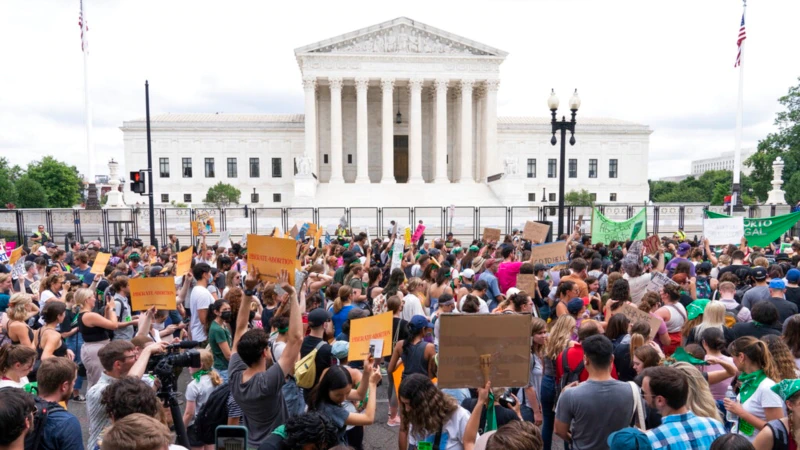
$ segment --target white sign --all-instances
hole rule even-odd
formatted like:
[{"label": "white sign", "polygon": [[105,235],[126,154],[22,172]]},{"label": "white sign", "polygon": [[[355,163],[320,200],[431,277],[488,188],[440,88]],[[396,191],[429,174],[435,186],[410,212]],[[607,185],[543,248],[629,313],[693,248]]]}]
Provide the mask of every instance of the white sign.
[{"label": "white sign", "polygon": [[710,244],[713,245],[738,244],[744,235],[744,226],[743,217],[737,217],[714,219],[706,219],[703,223],[703,236],[708,239]]},{"label": "white sign", "polygon": [[232,245],[230,240],[231,232],[227,230],[220,232],[219,246],[222,247],[227,248],[231,248]]},{"label": "white sign", "polygon": [[392,252],[391,269],[392,271],[397,268],[401,268],[401,262],[404,255],[404,240],[396,239],[393,248]]}]

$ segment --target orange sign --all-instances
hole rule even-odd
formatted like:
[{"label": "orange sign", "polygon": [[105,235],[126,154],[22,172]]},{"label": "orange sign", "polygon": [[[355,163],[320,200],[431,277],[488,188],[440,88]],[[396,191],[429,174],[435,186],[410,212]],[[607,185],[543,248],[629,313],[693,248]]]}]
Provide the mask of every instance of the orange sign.
[{"label": "orange sign", "polygon": [[191,266],[193,251],[191,247],[183,251],[178,253],[177,258],[177,263],[176,276],[184,276],[191,270]]},{"label": "orange sign", "polygon": [[18,247],[11,252],[9,259],[9,264],[13,266],[21,256],[23,251],[23,247]]},{"label": "orange sign", "polygon": [[259,269],[261,277],[271,282],[277,282],[277,276],[281,270],[287,270],[289,273],[289,284],[294,285],[294,275],[296,264],[296,244],[294,240],[288,239],[255,235],[248,235],[248,264]]},{"label": "orange sign", "polygon": [[104,275],[105,269],[109,262],[111,254],[107,253],[98,253],[93,264],[90,273],[98,275]]},{"label": "orange sign", "polygon": [[209,217],[204,219],[199,219],[191,222],[192,230],[192,234],[196,236],[203,235],[216,232],[215,224],[213,218]]},{"label": "orange sign", "polygon": [[362,361],[367,359],[369,354],[370,340],[383,340],[382,356],[388,356],[392,354],[392,328],[393,324],[391,311],[375,316],[351,320],[350,341],[348,361]]},{"label": "orange sign", "polygon": [[135,311],[144,311],[155,305],[160,310],[176,310],[176,294],[174,281],[173,277],[157,277],[155,278],[130,278],[129,285],[131,297],[131,308]]}]

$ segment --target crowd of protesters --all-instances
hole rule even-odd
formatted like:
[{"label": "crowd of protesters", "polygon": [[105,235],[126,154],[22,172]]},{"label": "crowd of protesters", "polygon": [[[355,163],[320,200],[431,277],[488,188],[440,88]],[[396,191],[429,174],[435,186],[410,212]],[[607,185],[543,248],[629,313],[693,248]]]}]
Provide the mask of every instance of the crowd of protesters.
[{"label": "crowd of protesters", "polygon": [[[515,230],[499,242],[425,237],[404,246],[403,255],[393,255],[395,240],[404,238],[394,226],[378,239],[340,227],[331,239],[296,238],[298,268],[292,273],[263,274],[248,262],[247,246],[241,243],[208,245],[205,236],[192,246],[181,246],[174,235],[160,249],[129,238],[122,247],[103,247],[99,241],[70,243],[62,250],[40,226],[17,263],[0,266],[0,449],[176,449],[176,433],[184,427],[191,449],[215,449],[214,430],[221,425],[246,427],[249,449],[365,448],[364,428],[379,423],[398,428],[398,449],[552,449],[556,434],[566,449],[797,449],[796,407],[800,407],[800,242],[793,242],[789,253],[749,246],[745,239],[737,245],[715,246],[689,239],[681,232],[662,238],[656,248],[641,241],[594,242],[578,228],[561,238],[568,248],[562,266],[531,263],[536,244]],[[530,316],[530,355],[529,382],[523,386],[494,386],[490,380],[478,390],[437,388],[439,338],[447,333],[440,320],[443,314],[502,314]],[[190,375],[181,417],[173,417],[161,394],[162,382],[150,361],[162,359],[168,345],[190,340],[199,348],[197,367],[184,368]],[[386,312],[393,314],[391,356],[348,361],[351,321]],[[129,280],[139,278],[174,278],[177,310],[132,310]],[[90,432],[84,436],[77,417],[70,412],[70,402],[85,402]],[[176,255],[189,249],[193,255],[190,271],[178,277]],[[389,395],[388,416],[378,418],[376,404],[379,388]],[[91,272],[98,253],[112,254],[102,275]],[[534,275],[533,293],[517,288],[518,274]]]}]

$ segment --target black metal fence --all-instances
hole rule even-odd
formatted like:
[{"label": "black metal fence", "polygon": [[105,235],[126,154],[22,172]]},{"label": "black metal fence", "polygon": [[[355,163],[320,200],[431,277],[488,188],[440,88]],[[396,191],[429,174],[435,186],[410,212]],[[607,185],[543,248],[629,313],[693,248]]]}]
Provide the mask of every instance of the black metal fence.
[{"label": "black metal fence", "polygon": [[[155,236],[159,243],[166,242],[169,234],[175,234],[183,245],[194,241],[191,224],[198,214],[204,214],[214,219],[216,231],[207,236],[207,241],[215,243],[221,231],[230,231],[234,242],[247,233],[270,234],[276,226],[284,232],[299,223],[312,222],[332,233],[343,216],[354,232],[365,231],[372,237],[386,235],[394,220],[401,229],[406,226],[414,228],[420,219],[426,225],[426,235],[430,237],[444,237],[450,230],[458,240],[469,241],[479,238],[486,227],[498,228],[504,233],[523,228],[526,221],[550,221],[557,230],[557,206],[538,206],[490,207],[456,206],[452,211],[445,207],[392,207],[380,208],[360,207],[256,208],[245,207],[225,208],[155,208]],[[43,225],[57,243],[64,243],[67,239],[85,242],[96,239],[104,245],[121,245],[125,238],[139,238],[149,242],[149,212],[147,208],[135,207],[94,211],[79,209],[32,209],[0,210],[0,238],[25,243],[39,225]],[[680,227],[691,237],[702,233],[703,209],[724,213],[723,207],[704,204],[668,204],[612,205],[596,205],[601,213],[613,220],[624,220],[632,217],[646,207],[648,233],[670,235]],[[573,207],[565,208],[565,230],[571,230],[577,221],[582,218],[584,232],[591,232],[592,207]],[[749,207],[746,213],[748,217],[766,217],[789,213],[789,205],[762,205]]]}]

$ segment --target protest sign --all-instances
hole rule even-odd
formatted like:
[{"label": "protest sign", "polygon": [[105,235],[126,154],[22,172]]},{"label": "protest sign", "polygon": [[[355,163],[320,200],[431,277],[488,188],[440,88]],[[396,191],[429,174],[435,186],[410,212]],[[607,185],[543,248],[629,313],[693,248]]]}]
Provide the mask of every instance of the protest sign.
[{"label": "protest sign", "polygon": [[288,234],[291,238],[296,239],[300,231],[300,228],[296,223],[291,229]]},{"label": "protest sign", "polygon": [[296,235],[293,237],[298,241],[304,241],[308,232],[309,228],[309,224],[308,223],[304,223],[300,228]]},{"label": "protest sign", "polygon": [[314,240],[313,245],[316,247],[320,245],[320,241],[322,237],[323,231],[322,227],[318,228],[314,234]]},{"label": "protest sign", "polygon": [[106,267],[110,261],[111,253],[98,253],[95,258],[95,260],[90,271],[93,274],[100,275],[104,275]]},{"label": "protest sign", "polygon": [[171,277],[157,277],[155,278],[130,278],[129,285],[131,297],[131,309],[135,311],[144,311],[155,305],[158,310],[176,310],[176,295],[174,279]]},{"label": "protest sign", "polygon": [[218,242],[218,246],[224,248],[231,248],[232,244],[230,237],[231,237],[231,232],[228,230],[224,230],[226,231],[221,231],[220,236],[220,238]]},{"label": "protest sign", "polygon": [[626,316],[632,325],[637,322],[648,322],[650,325],[650,338],[652,339],[656,334],[659,328],[661,322],[660,318],[652,316],[648,313],[640,310],[636,307],[630,304],[625,304],[617,309],[614,313],[620,313]]},{"label": "protest sign", "polygon": [[644,241],[645,254],[654,254],[658,252],[660,245],[660,240],[657,235],[652,235],[647,237]]},{"label": "protest sign", "polygon": [[177,254],[177,261],[176,276],[180,277],[186,275],[190,271],[193,253],[192,248],[187,248],[186,250],[182,251]]},{"label": "protest sign", "polygon": [[8,262],[8,256],[4,251],[0,251],[0,264],[4,264]]},{"label": "protest sign", "polygon": [[484,386],[484,377],[481,367],[481,359],[488,360],[488,374],[493,386],[524,386],[528,384],[530,368],[530,340],[531,320],[529,315],[495,314],[443,314],[440,318],[439,359],[438,388],[478,388]]},{"label": "protest sign", "polygon": [[791,254],[793,253],[792,244],[790,243],[781,243],[779,252],[782,253]]},{"label": "protest sign", "polygon": [[14,265],[19,258],[21,257],[23,249],[22,247],[18,247],[12,251],[9,257],[9,264]]},{"label": "protest sign", "polygon": [[287,270],[289,273],[289,283],[294,284],[294,270],[296,266],[296,244],[294,240],[255,235],[252,234],[248,236],[248,264],[260,270],[261,277],[271,282],[277,282],[277,276],[281,270]]},{"label": "protest sign", "polygon": [[412,243],[412,238],[411,231],[410,227],[406,227],[404,233],[404,243],[405,245],[410,247]]},{"label": "protest sign", "polygon": [[392,250],[391,271],[397,268],[401,268],[401,264],[404,253],[404,242],[400,240],[396,239]]},{"label": "protest sign", "polygon": [[524,228],[523,233],[523,239],[533,242],[539,243],[543,243],[545,241],[550,230],[550,225],[546,224],[541,224],[537,222],[531,221],[527,221]]},{"label": "protest sign", "polygon": [[3,244],[0,248],[0,249],[4,249],[5,254],[10,257],[11,252],[15,249],[17,245],[16,242],[9,242],[4,240],[0,240]]},{"label": "protest sign", "polygon": [[664,285],[671,284],[678,284],[669,278],[666,274],[660,272],[656,272],[652,274],[651,280],[646,289],[648,291],[656,292],[658,293]]},{"label": "protest sign", "polygon": [[214,220],[212,217],[202,217],[204,218],[199,218],[191,222],[192,232],[193,235],[204,235],[216,232]]},{"label": "protest sign", "polygon": [[411,241],[416,242],[421,238],[424,232],[426,227],[422,224],[419,224],[416,228],[412,236],[411,237]]},{"label": "protest sign", "polygon": [[[800,219],[800,211],[788,214],[763,218],[743,218],[744,234],[750,246],[768,247],[773,242],[778,239]],[[704,211],[709,219],[729,218],[730,216],[709,211]]]},{"label": "protest sign", "polygon": [[712,219],[703,220],[703,236],[709,240],[709,244],[714,245],[739,244],[744,234],[744,218],[740,216],[736,217]]},{"label": "protest sign", "polygon": [[554,266],[560,264],[565,264],[568,262],[567,253],[566,241],[559,241],[548,244],[535,245],[531,247],[531,258],[530,262],[534,264],[543,264],[547,266]]},{"label": "protest sign", "polygon": [[247,244],[247,233],[243,234],[241,239],[240,242],[241,246],[246,248]]},{"label": "protest sign", "polygon": [[642,209],[633,217],[625,221],[614,221],[607,218],[600,213],[597,208],[593,208],[593,212],[591,226],[591,232],[592,242],[607,244],[612,241],[641,240],[646,238],[646,209]]},{"label": "protest sign", "polygon": [[484,228],[483,233],[483,241],[488,243],[491,242],[499,242],[501,235],[501,230],[496,228]]},{"label": "protest sign", "polygon": [[307,235],[310,236],[314,236],[316,235],[319,228],[315,223],[311,222],[309,222],[308,224],[307,222],[308,228]]},{"label": "protest sign", "polygon": [[13,278],[17,278],[18,279],[25,276],[24,260],[19,260],[17,263],[12,266],[12,274]]},{"label": "protest sign", "polygon": [[516,287],[527,294],[532,297],[535,295],[537,285],[537,281],[535,275],[531,274],[518,274],[517,276]]},{"label": "protest sign", "polygon": [[351,320],[350,327],[350,343],[348,357],[348,361],[362,361],[368,358],[369,352],[370,340],[377,339],[383,341],[382,356],[389,356],[392,352],[392,331],[393,323],[391,311],[374,316],[365,318]]}]

